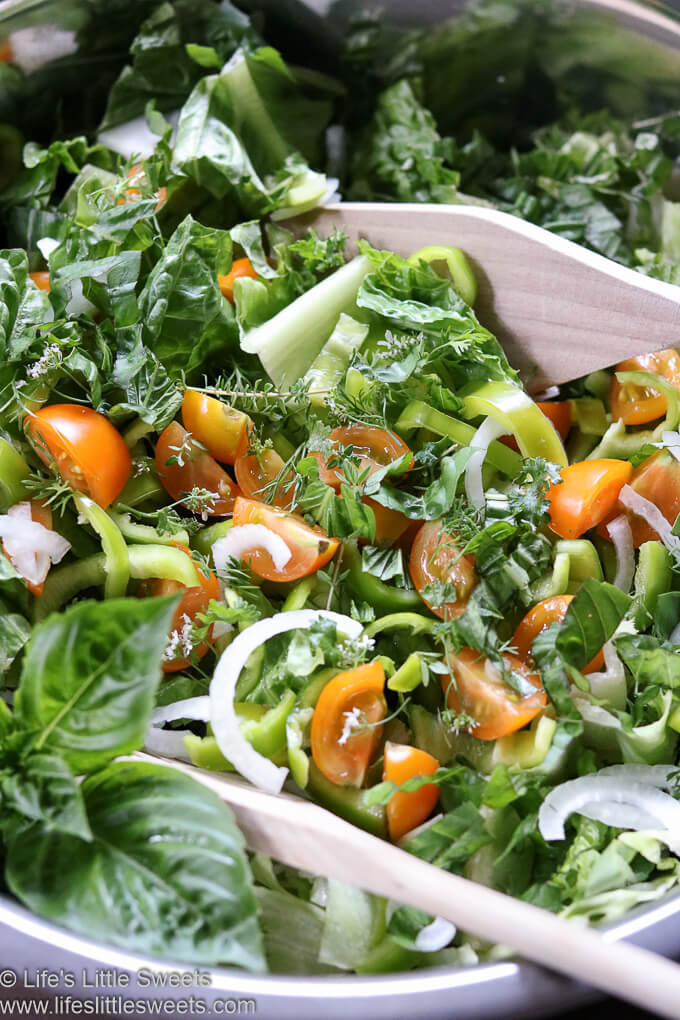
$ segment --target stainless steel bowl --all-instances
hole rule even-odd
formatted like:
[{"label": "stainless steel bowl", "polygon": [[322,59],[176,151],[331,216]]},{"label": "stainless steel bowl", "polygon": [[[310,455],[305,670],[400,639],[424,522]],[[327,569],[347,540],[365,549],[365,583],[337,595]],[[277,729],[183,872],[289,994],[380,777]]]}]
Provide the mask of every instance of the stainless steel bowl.
[{"label": "stainless steel bowl", "polygon": [[[481,1020],[493,1017],[543,1016],[596,999],[593,990],[523,962],[507,961],[470,968],[421,970],[407,974],[372,977],[313,977],[255,976],[230,969],[200,968],[192,985],[154,984],[149,975],[160,972],[192,973],[183,965],[142,958],[78,936],[36,917],[7,895],[0,895],[0,969],[0,996],[47,999],[64,1016],[74,1015],[63,996],[91,999],[118,995],[135,1002],[134,1016],[159,1015],[149,1003],[160,999],[201,1001],[192,1015],[251,1015],[278,1020],[345,1020],[350,1016],[386,1020],[408,1015],[423,1020]],[[558,0],[552,3],[523,0],[419,0],[394,0],[383,4],[378,42],[385,52],[384,76],[395,70],[387,57],[396,51],[395,42],[409,35],[426,90],[442,61],[453,61],[457,46],[477,47],[487,86],[483,97],[487,107],[506,112],[508,125],[518,125],[528,98],[522,90],[523,70],[528,60],[550,81],[557,81],[583,109],[605,102],[622,115],[648,116],[670,108],[680,109],[680,23],[674,8],[631,0]],[[268,32],[284,33],[301,55],[327,68],[336,60],[344,31],[363,20],[366,31],[376,31],[376,23],[360,0],[239,0],[241,5],[263,13]],[[680,959],[680,893],[675,893],[607,928],[608,937],[625,938],[654,951]],[[26,26],[42,26],[48,39],[52,28],[75,30],[88,20],[88,0],[0,0],[0,34]],[[485,121],[475,83],[454,81],[447,96],[427,96],[448,130]],[[90,76],[98,59],[84,55],[83,69]],[[437,37],[448,39],[448,49],[432,45]],[[129,1015],[121,1004],[108,1015]],[[48,986],[45,968],[54,976]]]}]

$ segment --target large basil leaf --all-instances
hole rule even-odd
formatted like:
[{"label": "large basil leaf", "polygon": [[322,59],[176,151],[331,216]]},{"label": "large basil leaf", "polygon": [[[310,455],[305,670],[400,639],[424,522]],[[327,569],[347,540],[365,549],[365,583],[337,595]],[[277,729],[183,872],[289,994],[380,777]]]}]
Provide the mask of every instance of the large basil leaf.
[{"label": "large basil leaf", "polygon": [[15,832],[17,828],[32,822],[39,822],[49,829],[55,829],[86,840],[92,839],[80,788],[73,775],[59,755],[38,753],[32,754],[9,773],[0,774],[0,802],[2,806],[2,825],[6,832]]},{"label": "large basil leaf", "polygon": [[163,255],[155,265],[140,295],[139,302],[142,320],[145,324],[145,341],[168,371],[175,374],[203,369],[212,361],[223,366],[228,350],[237,345],[238,333],[231,305],[222,295],[216,278],[230,267],[231,241],[228,231],[206,227],[187,216],[177,228],[170,239]]},{"label": "large basil leaf", "polygon": [[21,614],[11,612],[5,604],[0,600],[0,674],[4,673],[9,667],[30,637],[31,627],[27,619]]},{"label": "large basil leaf", "polygon": [[30,346],[36,338],[36,326],[42,323],[49,322],[54,318],[49,297],[45,292],[38,289],[29,276],[28,258],[25,252],[11,249],[0,251],[0,360],[13,360],[19,358]]},{"label": "large basil leaf", "polygon": [[92,260],[71,262],[68,245],[56,250],[50,260],[52,275],[52,291],[57,311],[68,316],[76,316],[82,312],[83,297],[90,301],[106,315],[111,317],[117,326],[127,326],[137,321],[139,317],[136,294],[136,287],[141,265],[141,255],[139,251],[123,251],[113,256]]},{"label": "large basil leaf", "polygon": [[102,602],[83,602],[58,615],[54,615],[35,628],[24,657],[21,680],[16,699],[16,724],[36,734],[36,748],[59,753],[75,772],[89,772],[109,761],[115,755],[135,750],[142,745],[161,674],[161,657],[166,646],[176,597],[156,599],[119,599]]},{"label": "large basil leaf", "polygon": [[588,579],[582,586],[569,606],[555,641],[555,647],[566,663],[581,670],[597,653],[612,635],[631,603],[631,598],[613,585]]},{"label": "large basil leaf", "polygon": [[175,960],[204,965],[229,964],[261,972],[265,967],[255,902],[242,837],[227,806],[213,793],[175,770],[149,764],[117,763],[85,781],[82,788],[94,839],[89,843],[38,824],[9,840],[6,875],[11,890],[32,910],[86,936],[121,946],[131,951],[165,956]]},{"label": "large basil leaf", "polygon": [[184,390],[178,380],[170,377],[155,355],[142,345],[142,324],[137,324],[125,330],[118,330],[116,336],[118,351],[112,373],[113,383],[123,391],[116,390],[112,398],[116,401],[108,413],[115,422],[119,415],[137,414],[141,419],[159,430],[165,427],[174,417],[182,402]]},{"label": "large basil leaf", "polygon": [[680,657],[676,647],[669,643],[663,644],[651,635],[624,635],[615,641],[616,650],[621,658],[632,674],[638,688],[642,690],[651,685],[659,685],[666,688],[675,689],[680,688]]}]

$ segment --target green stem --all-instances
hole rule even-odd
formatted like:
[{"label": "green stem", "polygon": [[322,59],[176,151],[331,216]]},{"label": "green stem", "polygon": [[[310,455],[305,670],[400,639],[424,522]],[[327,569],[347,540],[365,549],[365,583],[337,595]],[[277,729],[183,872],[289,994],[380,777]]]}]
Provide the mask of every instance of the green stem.
[{"label": "green stem", "polygon": [[104,553],[99,553],[85,559],[51,570],[45,582],[42,595],[36,599],[33,614],[34,622],[38,623],[70,601],[81,591],[91,588],[103,586],[106,580],[106,559]]}]

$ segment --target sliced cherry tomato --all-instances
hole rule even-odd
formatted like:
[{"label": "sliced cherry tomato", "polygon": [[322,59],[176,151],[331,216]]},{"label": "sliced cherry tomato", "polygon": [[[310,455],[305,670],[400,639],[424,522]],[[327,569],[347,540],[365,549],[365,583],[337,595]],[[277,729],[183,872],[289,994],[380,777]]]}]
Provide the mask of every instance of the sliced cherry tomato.
[{"label": "sliced cherry tomato", "polygon": [[[393,795],[386,805],[386,812],[390,837],[395,842],[424,821],[431,813],[439,798],[439,787],[435,784],[428,784],[411,793],[398,792]],[[383,780],[393,782],[399,786],[414,777],[432,775],[439,767],[439,761],[428,753],[412,746],[386,742],[384,750]]]},{"label": "sliced cherry tomato", "polygon": [[[442,531],[441,522],[427,522],[419,529],[412,546],[409,564],[411,577],[416,588],[425,602],[434,613],[442,618],[451,618],[459,616],[466,608],[470,595],[477,582],[473,557],[464,555],[456,544],[455,538]],[[445,603],[435,608],[423,593],[430,586],[438,582],[453,585],[456,593],[456,599]]]},{"label": "sliced cherry tomato", "polygon": [[232,263],[232,267],[230,271],[227,275],[218,277],[218,284],[223,295],[233,304],[234,300],[233,287],[236,279],[242,277],[258,278],[258,274],[253,267],[249,259],[244,257],[236,260]]},{"label": "sliced cherry tomato", "polygon": [[536,692],[524,695],[519,694],[505,683],[499,670],[477,651],[470,648],[464,648],[459,653],[448,656],[448,663],[452,673],[451,677],[442,676],[442,686],[449,708],[458,713],[465,711],[477,724],[470,728],[470,733],[479,739],[488,740],[497,739],[521,728],[533,719],[549,701],[539,678],[517,655],[507,654],[503,657],[508,668],[536,688]]},{"label": "sliced cherry tomato", "polygon": [[[275,450],[266,448],[256,454],[243,454],[236,459],[234,469],[237,481],[244,496],[261,501],[265,498],[273,506],[287,510],[293,505],[293,484],[295,475],[293,471],[284,472],[285,462]],[[279,480],[273,492],[271,490],[273,483]]]},{"label": "sliced cherry tomato", "polygon": [[[53,516],[50,507],[41,501],[37,500],[30,500],[31,520],[40,524],[48,530],[52,530],[53,524]],[[35,584],[27,580],[24,580],[28,589],[34,596],[38,597],[42,595],[45,583]],[[3,553],[7,555],[3,545]]]},{"label": "sliced cherry tomato", "polygon": [[165,579],[153,579],[143,583],[143,595],[160,596],[182,591],[185,593],[174,612],[167,652],[173,658],[165,659],[162,666],[163,672],[174,672],[187,668],[191,661],[191,655],[183,654],[190,649],[191,653],[201,659],[210,648],[209,639],[194,646],[191,640],[193,625],[198,614],[207,612],[211,600],[220,600],[220,591],[218,581],[213,572],[203,573],[204,568],[193,560],[189,548],[178,545],[194,562],[200,581],[200,586],[188,588],[176,581]]},{"label": "sliced cherry tomato", "polygon": [[613,459],[597,459],[576,462],[561,470],[562,482],[552,486],[549,491],[551,529],[564,539],[576,539],[607,518],[615,507],[622,486],[630,481],[633,470],[631,462]]},{"label": "sliced cherry tomato", "polygon": [[255,549],[243,558],[257,575],[267,580],[280,582],[296,580],[315,572],[331,560],[338,548],[339,541],[326,535],[321,529],[308,526],[300,517],[250,499],[239,497],[235,502],[233,517],[234,525],[261,524],[284,539],[291,552],[291,558],[280,571],[276,569],[269,553],[262,549]]},{"label": "sliced cherry tomato", "polygon": [[[124,193],[125,197],[118,200],[118,205],[123,205],[130,201],[135,201],[142,197],[141,189],[137,185],[141,184],[145,176],[145,174],[142,164],[135,164],[130,169],[128,173],[128,177],[131,186],[125,189]],[[161,185],[155,193],[158,201],[154,211],[156,212],[164,205],[167,200],[167,188]]]},{"label": "sliced cherry tomato", "polygon": [[10,40],[6,38],[0,38],[0,62],[10,62],[13,58],[13,52]]},{"label": "sliced cherry tomato", "polygon": [[[670,524],[674,524],[680,510],[680,464],[668,450],[659,450],[640,464],[633,473],[629,484],[635,491],[655,505]],[[634,544],[636,548],[647,541],[658,540],[659,536],[644,519],[624,510],[628,514],[633,535]]]},{"label": "sliced cherry tomato", "polygon": [[215,459],[233,465],[242,448],[244,438],[248,429],[252,427],[252,422],[248,415],[233,408],[219,400],[193,389],[186,389],[181,411],[184,426],[193,436],[204,445]]},{"label": "sliced cherry tomato", "polygon": [[[358,470],[362,472],[368,470],[369,475],[410,453],[410,448],[394,433],[371,426],[353,424],[332,430],[329,435],[329,439],[335,446],[352,447],[353,455],[359,459],[360,463]],[[320,465],[320,479],[338,490],[343,480],[342,470],[328,468],[324,457],[318,452],[310,452]],[[412,459],[404,470],[409,470],[412,463]]]},{"label": "sliced cherry tomato", "polygon": [[213,496],[201,505],[201,512],[211,516],[224,516],[232,513],[238,488],[226,472],[204,448],[178,423],[173,421],[163,431],[157,441],[155,456],[156,467],[163,486],[173,499],[192,509],[191,505],[186,501],[186,496],[195,488],[208,491]]},{"label": "sliced cherry tomato", "polygon": [[384,507],[369,497],[364,497],[363,502],[373,510],[376,527],[374,541],[375,545],[391,546],[401,537],[411,524],[411,520],[399,511]]},{"label": "sliced cherry tomato", "polygon": [[[565,594],[544,599],[532,607],[519,624],[515,632],[512,642],[520,659],[527,662],[531,659],[531,647],[536,637],[553,623],[562,621],[566,614],[568,607],[574,596],[569,594]],[[601,650],[585,667],[581,672],[588,673],[604,669],[604,657]]]},{"label": "sliced cherry tomato", "polygon": [[[614,420],[621,419],[625,425],[638,425],[648,423],[664,416],[667,410],[667,401],[664,395],[651,387],[643,387],[630,383],[621,383],[614,377],[611,384],[610,395],[611,412]],[[668,380],[680,392],[680,357],[675,349],[668,349],[626,360],[616,366],[616,371],[643,371],[655,373]]]},{"label": "sliced cherry tomato", "polygon": [[53,468],[77,491],[87,494],[103,508],[108,507],[119,494],[130,477],[132,465],[129,450],[121,436],[105,416],[85,406],[69,404],[56,404],[43,407],[25,417],[24,427],[38,455],[47,466]]},{"label": "sliced cherry tomato", "polygon": [[570,401],[555,401],[537,402],[537,405],[540,409],[552,423],[562,440],[566,439],[572,425],[572,409]]},{"label": "sliced cherry tomato", "polygon": [[50,281],[50,273],[47,271],[40,271],[38,272],[34,272],[29,274],[31,278],[38,288],[44,291],[49,292],[51,288]]},{"label": "sliced cherry tomato", "polygon": [[337,675],[328,682],[321,692],[313,715],[311,729],[311,749],[313,761],[326,778],[337,785],[361,787],[368,767],[378,746],[382,731],[381,723],[387,713],[384,692],[385,675],[381,663],[373,662]]}]

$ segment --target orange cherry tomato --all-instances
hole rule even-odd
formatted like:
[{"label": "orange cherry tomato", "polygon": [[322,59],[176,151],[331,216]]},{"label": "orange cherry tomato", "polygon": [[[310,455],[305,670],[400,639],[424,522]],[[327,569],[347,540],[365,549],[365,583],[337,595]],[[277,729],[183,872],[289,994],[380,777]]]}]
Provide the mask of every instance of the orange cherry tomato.
[{"label": "orange cherry tomato", "polygon": [[[335,445],[345,447],[352,446],[353,454],[360,462],[358,470],[362,472],[368,470],[370,475],[411,452],[403,440],[394,433],[371,426],[353,424],[332,430],[329,435],[329,440]],[[321,480],[338,490],[343,480],[342,470],[329,469],[321,453],[313,451],[309,453],[319,462]],[[412,459],[405,471],[409,470],[412,463]]]},{"label": "orange cherry tomato", "polygon": [[31,278],[38,288],[44,291],[49,292],[51,288],[50,281],[50,273],[47,271],[40,271],[38,272],[34,272],[29,274]]},{"label": "orange cherry tomato", "polygon": [[187,389],[182,404],[181,413],[184,426],[192,435],[204,445],[215,459],[233,465],[240,451],[248,429],[252,427],[252,422],[248,415],[233,408],[219,400],[193,389]]},{"label": "orange cherry tomato", "polygon": [[[274,450],[265,448],[258,454],[243,454],[236,459],[234,469],[237,481],[244,496],[261,501],[265,498],[275,507],[287,510],[292,506],[294,493],[293,486],[295,475],[292,469],[282,476],[285,463],[279,454]],[[276,479],[280,479],[273,492],[269,488]]]},{"label": "orange cherry tomato", "polygon": [[232,513],[238,488],[226,472],[204,448],[178,423],[173,421],[166,427],[158,438],[155,454],[156,467],[163,486],[173,499],[186,506],[185,497],[196,487],[212,493],[212,498],[202,505],[201,512],[211,516],[224,516]]},{"label": "orange cherry tomato", "polygon": [[535,688],[537,692],[521,696],[504,681],[499,670],[477,650],[465,648],[458,653],[447,656],[452,677],[442,676],[442,686],[449,708],[458,713],[463,711],[476,721],[476,725],[470,728],[470,733],[479,739],[488,740],[497,739],[518,730],[532,720],[548,702],[547,696],[542,687],[540,678],[517,655],[507,654],[502,657],[511,671],[519,674]]},{"label": "orange cherry tomato", "polygon": [[[441,522],[426,522],[419,530],[412,545],[409,563],[411,578],[416,588],[425,602],[434,613],[442,618],[451,618],[459,616],[466,608],[470,595],[477,583],[473,557],[462,554],[453,537],[442,531]],[[424,589],[437,582],[448,583],[454,586],[456,593],[456,599],[435,608],[423,594]]]},{"label": "orange cherry tomato", "polygon": [[[194,562],[200,581],[200,586],[188,588],[176,581],[167,579],[153,579],[144,583],[144,595],[161,596],[181,591],[185,593],[175,610],[171,627],[169,647],[178,652],[172,659],[163,662],[162,668],[164,672],[175,672],[186,668],[190,665],[191,657],[183,654],[185,647],[191,644],[191,629],[198,614],[207,612],[211,600],[219,600],[220,596],[219,584],[214,574],[208,570],[207,575],[203,573],[203,568],[192,559],[190,549],[176,543]],[[211,643],[207,640],[191,647],[191,653],[201,659],[209,649]]]},{"label": "orange cherry tomato", "polygon": [[364,497],[363,502],[372,509],[375,517],[375,531],[374,544],[390,546],[397,542],[413,522],[401,512],[383,506],[369,497]]},{"label": "orange cherry tomato", "polygon": [[633,471],[631,462],[613,459],[597,459],[577,462],[561,469],[562,482],[551,486],[549,493],[551,529],[564,539],[576,539],[608,517],[616,505],[621,488],[630,481]]},{"label": "orange cherry tomato", "polygon": [[132,466],[129,450],[121,436],[105,416],[88,407],[71,404],[53,404],[30,413],[24,420],[24,428],[38,455],[47,466],[53,468],[77,491],[87,494],[103,508],[108,507],[117,497],[130,477]]},{"label": "orange cherry tomato", "polygon": [[13,58],[13,51],[9,38],[0,38],[0,62],[10,62]]},{"label": "orange cherry tomato", "polygon": [[[630,484],[635,491],[655,505],[670,524],[674,524],[680,510],[680,464],[668,450],[659,450],[644,461],[634,470]],[[644,519],[625,510],[629,517],[635,548],[646,542],[659,539],[658,534]]]},{"label": "orange cherry tomato", "polygon": [[281,570],[277,570],[269,553],[259,548],[245,555],[244,559],[256,574],[266,580],[282,582],[296,580],[314,573],[331,560],[338,548],[339,541],[326,535],[321,528],[311,528],[299,517],[268,505],[239,496],[234,505],[233,517],[234,525],[261,524],[284,539],[291,552],[291,557]]},{"label": "orange cherry tomato", "polygon": [[258,275],[248,258],[244,257],[233,261],[231,270],[227,275],[218,277],[218,283],[223,296],[227,298],[233,305],[234,297],[233,291],[234,283],[237,278],[246,277],[257,279]]},{"label": "orange cherry tomato", "polygon": [[[636,425],[648,423],[664,416],[667,410],[667,401],[664,395],[651,387],[644,387],[629,383],[621,383],[614,377],[611,384],[610,393],[611,412],[614,420],[621,419],[625,425]],[[616,371],[645,371],[654,373],[668,380],[680,392],[680,357],[675,349],[668,349],[626,360],[616,366]]]},{"label": "orange cherry tomato", "polygon": [[[396,792],[387,803],[386,810],[390,838],[395,842],[424,821],[430,814],[439,800],[439,787],[435,784],[428,784],[411,793]],[[432,775],[439,767],[439,761],[428,753],[412,746],[386,742],[384,752],[383,780],[393,782],[399,786],[414,777]]]},{"label": "orange cherry tomato", "polygon": [[311,751],[314,762],[327,779],[338,785],[360,787],[364,782],[366,771],[378,746],[382,731],[382,721],[387,713],[384,692],[385,675],[382,664],[375,662],[360,666],[353,670],[336,675],[323,688],[314,711],[311,728]]},{"label": "orange cherry tomato", "polygon": [[567,400],[565,401],[556,401],[536,402],[539,408],[552,423],[562,440],[566,439],[573,422],[571,402]]},{"label": "orange cherry tomato", "polygon": [[[53,529],[53,516],[49,506],[41,501],[37,500],[30,500],[31,519],[49,530]],[[24,580],[28,589],[34,596],[38,597],[42,595],[45,583],[35,584],[27,580]],[[3,545],[3,551],[5,556],[9,559]]]},{"label": "orange cherry tomato", "polygon": [[[565,594],[544,599],[532,607],[520,622],[515,632],[512,642],[520,659],[526,662],[531,659],[531,649],[533,642],[537,636],[555,622],[561,622],[565,617],[568,607],[574,596],[569,594]],[[601,650],[583,669],[582,673],[588,673],[604,669],[604,656]]]}]

